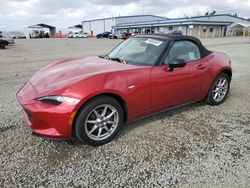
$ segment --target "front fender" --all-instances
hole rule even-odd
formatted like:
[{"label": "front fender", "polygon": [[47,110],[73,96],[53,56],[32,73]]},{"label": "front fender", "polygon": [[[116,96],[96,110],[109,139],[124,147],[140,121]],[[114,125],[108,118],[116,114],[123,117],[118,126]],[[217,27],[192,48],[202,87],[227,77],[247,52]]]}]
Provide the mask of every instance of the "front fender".
[{"label": "front fender", "polygon": [[[137,117],[147,111],[151,108],[150,91],[150,76],[151,68],[146,68],[148,69],[143,69],[117,72],[105,74],[97,75],[89,78],[78,83],[64,91],[63,95],[72,97],[80,99],[79,103],[76,107],[74,111],[76,112],[88,101],[94,97],[103,94],[113,94],[118,96],[123,99],[126,104],[127,108],[128,121],[129,121]],[[129,87],[132,85],[134,87]]]}]

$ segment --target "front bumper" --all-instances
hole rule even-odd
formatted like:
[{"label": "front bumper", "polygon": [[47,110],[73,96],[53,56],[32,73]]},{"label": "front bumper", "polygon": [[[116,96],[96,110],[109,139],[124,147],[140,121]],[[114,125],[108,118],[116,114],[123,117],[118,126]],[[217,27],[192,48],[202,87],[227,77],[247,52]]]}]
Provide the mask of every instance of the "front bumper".
[{"label": "front bumper", "polygon": [[28,81],[23,88],[17,93],[17,99],[23,108],[23,116],[26,123],[30,128],[35,135],[52,139],[72,139],[72,124],[75,112],[74,111],[76,105],[74,104],[63,103],[59,105],[53,105],[44,103],[40,101],[34,100],[37,93],[31,84]]},{"label": "front bumper", "polygon": [[14,45],[16,43],[13,41],[8,41],[9,45]]}]

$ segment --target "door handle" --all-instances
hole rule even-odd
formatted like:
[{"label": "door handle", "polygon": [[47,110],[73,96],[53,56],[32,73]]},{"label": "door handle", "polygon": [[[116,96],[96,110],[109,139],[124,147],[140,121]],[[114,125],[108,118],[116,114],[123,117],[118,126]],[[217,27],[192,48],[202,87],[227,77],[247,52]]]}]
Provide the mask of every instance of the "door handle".
[{"label": "door handle", "polygon": [[203,69],[207,67],[201,64],[200,63],[197,67],[197,69]]}]

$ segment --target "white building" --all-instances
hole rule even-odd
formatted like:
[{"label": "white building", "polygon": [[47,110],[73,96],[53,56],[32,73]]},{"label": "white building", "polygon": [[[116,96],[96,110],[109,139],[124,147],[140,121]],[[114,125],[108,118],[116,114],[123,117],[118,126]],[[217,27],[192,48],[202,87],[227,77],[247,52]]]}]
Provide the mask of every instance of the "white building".
[{"label": "white building", "polygon": [[109,31],[111,32],[113,31],[113,27],[118,25],[120,24],[124,24],[138,22],[150,21],[163,20],[166,18],[158,16],[150,15],[136,15],[134,16],[123,16],[106,18],[89,20],[85,21],[82,22],[83,30],[84,33],[91,33],[95,35],[96,35],[105,31]]},{"label": "white building", "polygon": [[180,30],[186,35],[191,35],[199,38],[210,37],[234,36],[245,35],[250,35],[250,31],[249,26],[250,22],[245,19],[240,17],[227,14],[213,14],[215,15],[200,16],[177,18],[171,19],[163,17],[151,15],[146,15],[124,16],[107,18],[82,21],[83,32],[92,33],[94,36],[105,31],[109,31],[114,32],[114,31],[129,32],[150,33],[167,33],[176,30]]},{"label": "white building", "polygon": [[186,35],[191,35],[199,38],[212,37],[233,36],[246,35],[250,35],[250,30],[248,30],[248,25],[249,27],[250,22],[245,19],[240,17],[227,14],[216,14],[218,15],[199,16],[189,17],[170,19],[163,19],[159,20],[138,22],[126,23],[119,23],[113,27],[114,30],[118,30],[124,32],[133,32],[137,31],[140,33],[167,33],[176,30],[180,30]]}]

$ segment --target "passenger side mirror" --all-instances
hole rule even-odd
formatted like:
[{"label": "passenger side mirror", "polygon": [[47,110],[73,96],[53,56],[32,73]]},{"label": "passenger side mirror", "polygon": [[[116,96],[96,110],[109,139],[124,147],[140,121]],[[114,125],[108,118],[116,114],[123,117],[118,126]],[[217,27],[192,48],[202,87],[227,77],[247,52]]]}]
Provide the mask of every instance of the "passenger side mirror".
[{"label": "passenger side mirror", "polygon": [[185,66],[186,65],[186,61],[183,59],[182,59],[175,58],[171,60],[168,64],[169,66],[168,71],[171,72],[175,69],[173,68],[180,68]]}]

